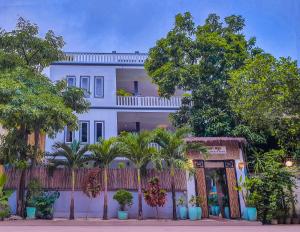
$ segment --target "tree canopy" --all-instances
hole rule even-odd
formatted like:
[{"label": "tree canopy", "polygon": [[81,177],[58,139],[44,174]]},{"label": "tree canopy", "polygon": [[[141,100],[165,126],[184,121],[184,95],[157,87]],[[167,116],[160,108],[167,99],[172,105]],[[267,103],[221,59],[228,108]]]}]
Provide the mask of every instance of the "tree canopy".
[{"label": "tree canopy", "polygon": [[149,53],[149,57],[145,63],[145,67],[153,82],[158,85],[160,96],[169,97],[175,93],[176,89],[181,89],[190,93],[190,95],[185,95],[183,107],[177,113],[172,116],[172,121],[175,126],[181,126],[187,123],[191,125],[195,134],[199,136],[214,136],[243,135],[257,141],[261,142],[265,139],[261,133],[255,133],[247,126],[242,124],[239,119],[231,109],[228,99],[228,81],[230,78],[229,72],[242,67],[247,59],[263,51],[255,46],[255,37],[247,40],[242,32],[245,25],[245,21],[241,16],[233,15],[226,17],[222,23],[220,17],[215,14],[210,14],[203,25],[196,26],[192,18],[191,14],[187,12],[184,14],[178,14],[175,19],[175,25],[168,33],[165,38],[160,39],[156,42],[156,46],[150,49]]}]

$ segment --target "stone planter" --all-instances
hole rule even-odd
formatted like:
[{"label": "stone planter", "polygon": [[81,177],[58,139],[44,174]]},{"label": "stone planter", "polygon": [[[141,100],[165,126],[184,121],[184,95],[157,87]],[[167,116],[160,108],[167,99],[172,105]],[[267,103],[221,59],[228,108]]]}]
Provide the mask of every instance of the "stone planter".
[{"label": "stone planter", "polygon": [[35,219],[36,217],[36,208],[34,207],[26,207],[26,211],[27,219]]},{"label": "stone planter", "polygon": [[197,213],[197,219],[200,220],[201,220],[202,216],[202,208],[200,207],[196,207]]},{"label": "stone planter", "polygon": [[272,219],[271,222],[272,225],[277,225],[278,224],[278,220],[276,219]]},{"label": "stone planter", "polygon": [[250,221],[256,221],[257,219],[257,209],[254,207],[247,207],[247,219]]},{"label": "stone planter", "polygon": [[123,220],[127,220],[128,218],[128,211],[118,211],[118,219]]},{"label": "stone planter", "polygon": [[299,218],[295,217],[293,218],[292,219],[292,224],[299,224],[300,222]]},{"label": "stone planter", "polygon": [[183,220],[187,219],[187,211],[188,211],[186,206],[179,206],[179,216],[181,220]]},{"label": "stone planter", "polygon": [[286,218],[285,220],[285,224],[291,224],[291,220],[292,222],[291,218]]},{"label": "stone planter", "polygon": [[198,216],[197,218],[198,215],[197,214],[197,208],[195,207],[189,207],[189,219],[193,221],[196,220],[197,220]]}]

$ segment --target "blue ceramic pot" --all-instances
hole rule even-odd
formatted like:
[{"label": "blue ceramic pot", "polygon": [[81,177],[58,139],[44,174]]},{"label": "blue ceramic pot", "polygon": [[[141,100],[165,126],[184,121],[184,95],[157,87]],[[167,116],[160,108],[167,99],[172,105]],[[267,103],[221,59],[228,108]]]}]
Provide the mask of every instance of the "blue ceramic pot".
[{"label": "blue ceramic pot", "polygon": [[34,207],[26,207],[27,220],[28,219],[35,219],[36,212],[36,208]]},{"label": "blue ceramic pot", "polygon": [[229,219],[230,217],[229,207],[224,207],[224,214],[226,215],[224,215],[226,219]]},{"label": "blue ceramic pot", "polygon": [[123,220],[127,220],[128,218],[128,211],[118,211],[118,219]]},{"label": "blue ceramic pot", "polygon": [[247,213],[248,209],[249,208],[245,207],[242,215],[242,219],[247,220],[248,220],[248,211]]},{"label": "blue ceramic pot", "polygon": [[257,219],[257,209],[254,207],[247,207],[247,219],[250,221],[256,221]]},{"label": "blue ceramic pot", "polygon": [[187,207],[183,206],[179,206],[179,215],[181,220],[183,220],[187,219]]},{"label": "blue ceramic pot", "polygon": [[201,207],[196,207],[197,213],[197,219],[200,220],[201,220],[202,216],[202,211]]},{"label": "blue ceramic pot", "polygon": [[188,210],[189,214],[189,219],[193,221],[196,220],[197,220],[197,208],[195,207],[189,207],[189,212]]},{"label": "blue ceramic pot", "polygon": [[220,207],[216,205],[214,206],[212,206],[212,215],[218,216],[220,213]]}]

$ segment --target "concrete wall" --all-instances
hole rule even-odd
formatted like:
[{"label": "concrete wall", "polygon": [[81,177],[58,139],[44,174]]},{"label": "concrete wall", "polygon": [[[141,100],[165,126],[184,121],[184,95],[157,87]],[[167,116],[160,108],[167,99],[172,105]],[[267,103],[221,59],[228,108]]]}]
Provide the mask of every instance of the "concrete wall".
[{"label": "concrete wall", "polygon": [[[75,217],[80,218],[89,217],[94,218],[98,218],[103,216],[103,191],[98,197],[93,199],[89,199],[84,193],[80,191],[75,191]],[[54,217],[61,218],[68,218],[69,214],[70,200],[70,191],[61,191],[59,199],[55,202],[54,209]],[[160,218],[172,218],[172,205],[171,194],[169,191],[167,194],[167,201],[164,207],[159,208],[159,212]],[[116,218],[119,206],[117,201],[113,200],[113,196],[115,192],[109,192],[108,203],[108,212],[109,218]],[[138,206],[138,199],[137,192],[132,192],[134,197],[133,201],[133,205],[128,209],[129,214],[129,218],[137,218]],[[156,218],[156,213],[155,208],[149,207],[143,199],[143,212],[144,218]],[[10,197],[9,202],[12,212],[12,213],[16,213],[16,192]],[[181,192],[176,192],[176,198],[178,198],[184,194]]]},{"label": "concrete wall", "polygon": [[297,188],[295,189],[295,193],[297,196],[297,202],[298,200],[296,207],[296,211],[298,216],[300,216],[300,178],[298,178],[297,181]]}]

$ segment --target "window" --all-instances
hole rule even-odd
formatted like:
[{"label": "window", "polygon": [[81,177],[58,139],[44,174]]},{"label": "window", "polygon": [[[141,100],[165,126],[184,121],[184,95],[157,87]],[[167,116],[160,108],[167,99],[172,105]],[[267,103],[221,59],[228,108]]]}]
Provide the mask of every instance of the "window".
[{"label": "window", "polygon": [[104,80],[103,76],[95,76],[94,79],[94,97],[99,98],[103,98],[104,96]]},{"label": "window", "polygon": [[134,94],[135,96],[139,95],[139,92],[138,81],[134,81]]},{"label": "window", "polygon": [[89,122],[87,121],[80,121],[79,124],[79,141],[82,143],[89,143]]},{"label": "window", "polygon": [[89,76],[81,76],[80,79],[80,86],[84,91],[84,95],[85,97],[89,97],[90,87],[90,80]]},{"label": "window", "polygon": [[75,87],[76,85],[76,80],[75,76],[68,76],[67,79],[67,86],[70,87]]},{"label": "window", "polygon": [[98,138],[103,138],[104,136],[104,122],[102,121],[95,121],[95,142],[96,142],[100,139]]},{"label": "window", "polygon": [[65,129],[65,143],[72,143],[74,138],[74,132],[72,131],[67,127]]}]

